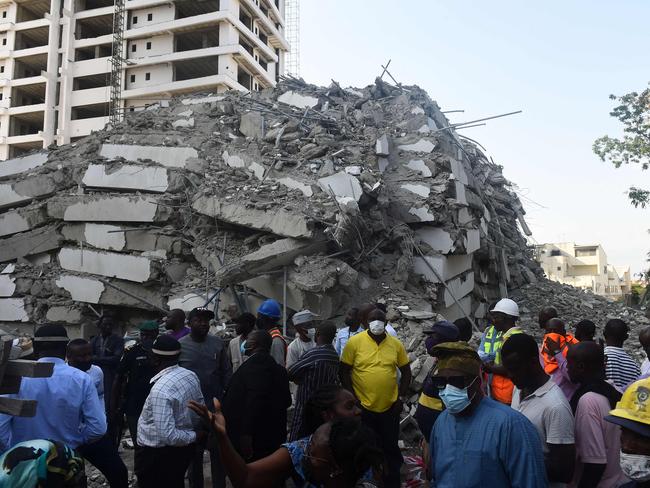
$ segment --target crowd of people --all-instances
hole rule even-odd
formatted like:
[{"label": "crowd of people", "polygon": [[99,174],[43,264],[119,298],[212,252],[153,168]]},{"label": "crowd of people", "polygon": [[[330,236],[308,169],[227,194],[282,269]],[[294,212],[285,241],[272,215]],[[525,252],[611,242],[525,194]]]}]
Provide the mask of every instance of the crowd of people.
[{"label": "crowd of people", "polygon": [[[55,364],[50,378],[24,378],[17,397],[38,401],[35,417],[0,416],[0,487],[85,487],[85,463],[95,465],[112,488],[129,487],[128,471],[117,449],[127,429],[134,446],[134,469],[138,487],[204,487],[204,455],[209,456],[212,487],[275,487],[293,484],[297,487],[401,487],[404,461],[400,444],[400,426],[409,413],[403,404],[412,395],[410,358],[380,303],[362,305],[347,312],[341,328],[305,309],[296,313],[288,320],[296,335],[291,341],[282,333],[280,304],[266,299],[254,314],[244,313],[231,320],[236,336],[228,342],[209,331],[215,314],[206,308],[170,311],[164,319],[141,322],[137,340],[125,342],[118,320],[108,314],[100,319],[96,338],[69,340],[65,327],[49,323],[36,329],[30,350],[22,340],[15,343],[19,355]],[[622,348],[629,337],[629,327],[621,319],[608,320],[599,339],[596,324],[584,319],[570,330],[552,306],[539,312],[540,343],[520,326],[518,305],[504,298],[492,305],[478,347],[472,346],[476,325],[466,317],[452,323],[443,319],[422,331],[425,347],[432,360],[413,415],[422,434],[426,484],[437,487],[504,487],[650,488],[650,360],[640,365]],[[640,345],[650,355],[650,327],[639,334]]]}]

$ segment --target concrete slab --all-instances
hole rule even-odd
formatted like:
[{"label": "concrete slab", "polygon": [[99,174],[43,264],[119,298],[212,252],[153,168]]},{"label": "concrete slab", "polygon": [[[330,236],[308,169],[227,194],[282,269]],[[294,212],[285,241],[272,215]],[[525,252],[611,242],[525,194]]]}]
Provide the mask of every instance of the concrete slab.
[{"label": "concrete slab", "polygon": [[61,247],[62,237],[58,232],[55,226],[48,226],[23,233],[17,234],[5,239],[0,239],[0,262],[12,261],[19,258],[41,253]]},{"label": "concrete slab", "polygon": [[91,250],[83,250],[72,248],[63,248],[59,253],[58,257],[60,265],[63,269],[74,271],[100,275],[107,277],[114,277],[134,282],[143,283],[155,277],[155,271],[154,266],[151,260],[145,257],[128,255],[116,253],[95,251]]},{"label": "concrete slab", "polygon": [[0,274],[0,297],[12,297],[16,289],[15,281],[15,277],[10,275]]},{"label": "concrete slab", "polygon": [[455,183],[455,198],[458,204],[463,205],[468,205],[468,203],[466,195],[466,188],[464,184],[457,180],[453,183]]},{"label": "concrete slab", "polygon": [[466,296],[472,293],[474,289],[474,272],[470,272],[464,276],[450,280],[447,284],[448,289],[445,289],[444,296],[444,302],[446,307],[451,307],[455,303],[449,290],[450,289],[453,293],[455,297],[459,301]]},{"label": "concrete slab", "polygon": [[172,123],[172,127],[176,129],[183,128],[193,128],[195,125],[195,119],[192,117],[188,119],[181,119],[177,120]]},{"label": "concrete slab", "polygon": [[194,158],[198,158],[198,152],[193,147],[157,146],[125,145],[116,144],[103,144],[100,150],[100,155],[109,159],[122,158],[129,161],[150,160],[167,167],[185,168],[188,159]]},{"label": "concrete slab", "polygon": [[405,166],[412,170],[420,173],[424,177],[432,177],[432,172],[423,160],[410,160]]},{"label": "concrete slab", "polygon": [[15,322],[25,322],[29,321],[29,317],[25,307],[25,302],[24,298],[0,298],[0,321]]},{"label": "concrete slab", "polygon": [[468,229],[466,232],[465,243],[466,253],[470,254],[480,249],[480,229]]},{"label": "concrete slab", "polygon": [[472,296],[468,296],[463,298],[459,299],[460,307],[455,303],[450,306],[439,311],[440,314],[444,316],[446,320],[454,321],[460,318],[467,316],[471,316]]},{"label": "concrete slab", "polygon": [[22,204],[37,198],[42,198],[50,195],[56,192],[59,187],[55,182],[53,178],[47,175],[39,175],[12,183],[0,184],[0,209]]},{"label": "concrete slab", "polygon": [[10,176],[26,172],[43,165],[47,162],[48,154],[45,152],[39,152],[26,156],[7,160],[0,162],[0,178],[4,178]]},{"label": "concrete slab", "polygon": [[[207,300],[205,296],[193,292],[183,294],[178,294],[168,299],[167,305],[170,310],[175,309],[180,309],[188,312],[197,307],[204,307]],[[210,290],[209,293],[211,297],[216,291],[216,290]]]},{"label": "concrete slab", "polygon": [[463,165],[460,161],[454,159],[450,159],[450,164],[452,172],[455,178],[466,186],[468,183],[468,177]]},{"label": "concrete slab", "polygon": [[337,199],[345,197],[352,198],[358,202],[363,193],[361,185],[356,177],[347,174],[344,170],[333,175],[318,179],[319,186],[329,195],[332,191]]},{"label": "concrete slab", "polygon": [[424,198],[428,198],[430,194],[430,189],[429,185],[421,184],[414,184],[409,183],[405,184],[402,184],[401,187],[403,189],[416,194]]},{"label": "concrete slab", "polygon": [[216,283],[220,286],[242,282],[262,273],[290,264],[299,256],[307,256],[325,250],[326,244],[322,242],[303,241],[289,238],[278,240],[272,243],[264,245],[254,252],[233,260],[217,270],[215,274]]},{"label": "concrete slab", "polygon": [[45,253],[36,254],[34,255],[24,257],[32,266],[38,266],[52,262],[52,255],[46,251]]},{"label": "concrete slab", "polygon": [[272,180],[275,181],[290,189],[298,190],[302,192],[304,196],[309,197],[313,196],[313,190],[311,185],[307,184],[295,179],[288,177],[282,177],[284,178],[274,179]]},{"label": "concrete slab", "polygon": [[245,162],[240,156],[235,154],[231,155],[225,150],[222,155],[223,161],[229,166],[233,168],[245,168],[248,166]]},{"label": "concrete slab", "polygon": [[435,251],[441,252],[444,254],[448,254],[452,252],[454,248],[454,241],[449,233],[438,227],[428,227],[419,228],[416,232],[417,237]]},{"label": "concrete slab", "polygon": [[305,238],[310,238],[313,234],[306,216],[301,213],[297,213],[284,209],[261,210],[247,207],[243,204],[225,201],[217,197],[201,196],[191,206],[200,213],[234,224],[269,232],[286,237]]},{"label": "concrete slab", "polygon": [[399,149],[404,151],[415,152],[431,153],[435,148],[435,146],[432,142],[425,139],[421,139],[417,142],[412,144],[400,145]]},{"label": "concrete slab", "polygon": [[193,105],[223,101],[226,98],[223,96],[204,96],[206,97],[189,98],[181,100],[182,105]]},{"label": "concrete slab", "polygon": [[138,190],[164,193],[169,188],[168,174],[166,169],[160,167],[133,165],[126,164],[114,170],[102,164],[90,164],[87,169],[82,180],[83,184],[90,187],[109,188],[123,190]]},{"label": "concrete slab", "polygon": [[47,213],[51,217],[70,222],[78,221],[91,222],[162,222],[167,220],[170,214],[169,208],[158,206],[156,196],[120,196],[108,195],[104,196],[86,195],[57,197],[48,200]]},{"label": "concrete slab", "polygon": [[433,215],[428,207],[413,207],[409,209],[409,214],[416,216],[421,222],[433,222],[436,220],[434,215]]},{"label": "concrete slab", "polygon": [[376,155],[381,156],[390,156],[390,146],[388,138],[386,134],[383,134],[376,142]]},{"label": "concrete slab", "polygon": [[[66,290],[74,301],[105,305],[112,305],[143,309],[144,310],[154,310],[152,307],[121,292],[113,288],[106,286],[95,278],[66,274],[62,274],[55,282],[56,286]],[[115,285],[132,294],[160,307],[164,306],[163,298],[164,294],[160,289],[145,287],[132,282],[116,280],[111,280]]]},{"label": "concrete slab", "polygon": [[249,112],[241,115],[239,130],[244,136],[258,140],[262,140],[264,138],[265,130],[265,121],[263,116],[258,112]]},{"label": "concrete slab", "polygon": [[43,224],[48,221],[48,217],[45,207],[41,207],[35,208],[26,208],[18,209],[0,214],[0,237],[6,236],[30,230]]},{"label": "concrete slab", "polygon": [[304,95],[293,91],[287,91],[277,98],[278,102],[284,103],[302,109],[315,107],[319,102],[318,98]]},{"label": "concrete slab", "polygon": [[122,227],[114,225],[88,223],[86,224],[69,224],[64,226],[60,231],[66,240],[79,242],[80,241],[85,242],[95,248],[118,251],[124,250],[126,246],[126,239],[123,231],[121,233]]},{"label": "concrete slab", "polygon": [[48,322],[53,323],[78,324],[82,318],[82,314],[78,307],[71,306],[53,306],[48,309],[46,313],[46,318]]}]

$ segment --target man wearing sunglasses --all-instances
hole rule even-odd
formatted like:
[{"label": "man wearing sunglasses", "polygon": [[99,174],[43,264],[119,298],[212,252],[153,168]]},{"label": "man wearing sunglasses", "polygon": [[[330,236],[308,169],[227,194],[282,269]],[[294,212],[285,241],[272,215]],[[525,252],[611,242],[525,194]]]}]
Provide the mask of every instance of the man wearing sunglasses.
[{"label": "man wearing sunglasses", "polygon": [[432,431],[430,440],[433,478],[433,486],[440,488],[462,487],[467,488],[489,486],[493,488],[525,487],[530,488],[548,487],[540,438],[535,428],[527,418],[509,407],[484,396],[481,384],[481,360],[476,351],[465,342],[441,343],[431,349],[438,360],[432,379],[446,408],[439,416]]}]

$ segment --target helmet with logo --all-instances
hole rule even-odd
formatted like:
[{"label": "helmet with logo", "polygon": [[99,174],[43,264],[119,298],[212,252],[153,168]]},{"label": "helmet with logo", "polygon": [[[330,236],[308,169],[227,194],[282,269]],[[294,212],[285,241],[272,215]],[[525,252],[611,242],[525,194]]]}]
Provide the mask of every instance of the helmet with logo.
[{"label": "helmet with logo", "polygon": [[605,420],[629,429],[643,436],[650,437],[650,377],[637,381],[628,387],[614,410],[610,411],[609,415],[605,416]]}]

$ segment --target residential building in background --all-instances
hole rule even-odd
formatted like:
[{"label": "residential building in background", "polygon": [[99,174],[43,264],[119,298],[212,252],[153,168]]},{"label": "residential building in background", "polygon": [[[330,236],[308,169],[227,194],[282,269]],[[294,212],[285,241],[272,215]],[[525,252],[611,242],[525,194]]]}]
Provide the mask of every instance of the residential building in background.
[{"label": "residential building in background", "polygon": [[[6,159],[52,144],[66,144],[103,128],[109,119],[114,0],[0,0],[0,159]],[[178,94],[201,91],[258,90],[274,86],[284,70],[284,54],[290,48],[285,38],[284,0],[126,0],[123,37],[121,100],[125,110],[138,110]]]},{"label": "residential building in background", "polygon": [[554,281],[571,285],[613,299],[621,299],[631,293],[632,280],[629,267],[615,266],[608,263],[607,256],[602,246],[598,244],[586,245],[577,245],[573,243],[567,242],[563,243],[549,243],[536,246],[535,253],[536,259],[541,265],[548,278]]}]

